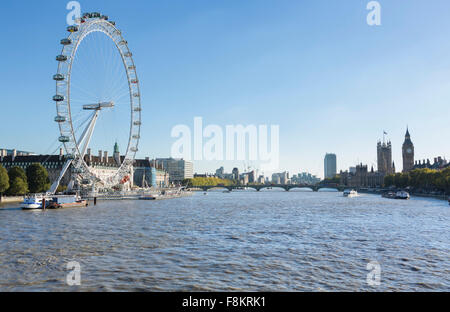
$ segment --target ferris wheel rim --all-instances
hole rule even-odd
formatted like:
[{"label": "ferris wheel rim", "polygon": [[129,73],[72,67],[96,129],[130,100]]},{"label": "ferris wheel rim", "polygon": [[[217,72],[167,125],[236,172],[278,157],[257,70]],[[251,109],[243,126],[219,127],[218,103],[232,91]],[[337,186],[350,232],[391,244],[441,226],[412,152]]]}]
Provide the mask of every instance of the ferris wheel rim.
[{"label": "ferris wheel rim", "polygon": [[[140,138],[141,112],[141,102],[139,80],[137,75],[135,63],[127,43],[122,34],[112,23],[102,18],[95,18],[77,26],[77,30],[71,33],[68,38],[60,41],[70,42],[70,44],[63,44],[63,48],[60,56],[66,56],[66,60],[62,62],[58,60],[58,68],[56,76],[64,73],[64,67],[63,62],[66,62],[67,68],[64,76],[65,88],[65,92],[60,92],[61,86],[56,79],[56,93],[55,97],[64,93],[65,99],[62,100],[63,104],[56,102],[57,116],[55,119],[65,114],[67,116],[65,122],[58,122],[61,138],[65,134],[64,130],[68,129],[70,133],[71,141],[63,142],[66,152],[74,157],[74,167],[84,169],[82,175],[93,180],[97,180],[107,185],[116,183],[123,178],[128,167],[134,161],[138,148]],[[105,179],[98,176],[91,171],[84,158],[77,143],[72,116],[71,105],[71,95],[70,97],[72,68],[77,52],[82,41],[93,32],[100,32],[106,35],[114,44],[121,57],[122,63],[125,69],[128,84],[128,88],[130,108],[130,124],[127,147],[123,160],[115,171]],[[69,56],[64,53],[69,46],[71,49]],[[125,42],[123,51],[119,45],[124,42]],[[62,128],[68,125],[71,127],[64,129]],[[66,111],[61,107],[65,105]]]}]

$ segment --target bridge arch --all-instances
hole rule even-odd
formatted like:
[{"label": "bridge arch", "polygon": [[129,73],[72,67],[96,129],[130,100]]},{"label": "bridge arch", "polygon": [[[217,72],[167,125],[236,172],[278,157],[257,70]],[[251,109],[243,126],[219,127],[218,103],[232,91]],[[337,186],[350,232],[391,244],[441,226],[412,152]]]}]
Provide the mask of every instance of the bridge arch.
[{"label": "bridge arch", "polygon": [[341,190],[337,187],[329,187],[325,186],[321,187],[319,186],[317,189],[318,192],[338,192]]},{"label": "bridge arch", "polygon": [[203,191],[208,191],[212,190],[214,191],[223,190],[227,190],[231,191],[231,188],[230,187],[222,186],[210,186],[206,187],[202,187]]},{"label": "bridge arch", "polygon": [[287,189],[281,186],[263,186],[258,189],[261,191],[275,190],[280,191],[287,191]]},{"label": "bridge arch", "polygon": [[315,190],[311,187],[305,186],[295,186],[291,187],[287,190],[289,191],[293,190],[297,192],[312,192]]},{"label": "bridge arch", "polygon": [[256,186],[248,185],[249,186],[245,186],[241,188],[239,187],[234,187],[233,189],[237,191],[259,191],[260,188]]}]

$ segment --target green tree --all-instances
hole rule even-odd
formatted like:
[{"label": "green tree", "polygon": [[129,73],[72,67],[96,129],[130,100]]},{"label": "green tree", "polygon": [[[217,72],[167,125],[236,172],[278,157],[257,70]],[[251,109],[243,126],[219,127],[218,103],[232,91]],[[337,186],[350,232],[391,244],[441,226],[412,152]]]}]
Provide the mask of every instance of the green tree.
[{"label": "green tree", "polygon": [[235,184],[235,181],[230,180],[226,179],[222,179],[215,177],[195,177],[197,178],[188,179],[184,181],[183,182],[184,185],[197,187],[206,186],[230,186]]},{"label": "green tree", "polygon": [[30,192],[33,193],[38,193],[46,191],[50,188],[50,181],[49,179],[47,170],[40,164],[33,164],[27,167],[26,173]]},{"label": "green tree", "polygon": [[0,165],[0,198],[2,194],[2,193],[6,191],[9,187],[9,180],[8,173],[6,169]]},{"label": "green tree", "polygon": [[62,193],[66,191],[67,190],[67,186],[63,185],[59,185],[56,191],[56,193]]},{"label": "green tree", "polygon": [[17,167],[13,167],[8,170],[8,174],[11,182],[13,180],[17,177],[18,177],[24,180],[25,181],[27,181],[27,176],[25,171],[21,168],[16,166]]},{"label": "green tree", "polygon": [[26,181],[18,177],[14,178],[16,179],[13,179],[9,189],[8,190],[8,194],[13,195],[23,195],[27,193],[28,193],[28,189]]},{"label": "green tree", "polygon": [[384,183],[386,187],[389,187],[394,185],[394,175],[386,175],[384,178]]},{"label": "green tree", "polygon": [[28,192],[28,188],[27,177],[25,172],[22,168],[18,167],[11,167],[8,172],[10,188],[7,190],[7,194],[11,196],[19,195],[23,195],[24,193],[16,193],[17,187],[12,187],[16,178],[17,178],[21,179],[24,183],[26,187],[26,193]]},{"label": "green tree", "polygon": [[321,184],[339,184],[340,182],[340,175],[338,174],[333,177],[331,178],[326,178],[319,183]]},{"label": "green tree", "polygon": [[390,175],[385,177],[385,185],[388,186],[394,185],[398,187],[403,187],[410,186],[412,187],[430,191],[434,190],[438,190],[444,192],[450,193],[450,186],[448,182],[450,179],[450,167],[443,170],[434,170],[426,168],[422,169],[416,169],[406,173],[398,173],[394,175]]}]

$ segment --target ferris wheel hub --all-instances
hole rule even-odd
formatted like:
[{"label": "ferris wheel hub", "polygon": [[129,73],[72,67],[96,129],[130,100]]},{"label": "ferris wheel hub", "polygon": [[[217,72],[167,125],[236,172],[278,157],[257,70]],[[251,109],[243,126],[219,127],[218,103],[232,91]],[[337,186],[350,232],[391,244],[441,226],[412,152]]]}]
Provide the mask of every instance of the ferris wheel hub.
[{"label": "ferris wheel hub", "polygon": [[114,107],[114,102],[112,101],[108,102],[100,102],[97,104],[91,104],[83,105],[83,109],[86,110],[100,110],[103,108]]}]

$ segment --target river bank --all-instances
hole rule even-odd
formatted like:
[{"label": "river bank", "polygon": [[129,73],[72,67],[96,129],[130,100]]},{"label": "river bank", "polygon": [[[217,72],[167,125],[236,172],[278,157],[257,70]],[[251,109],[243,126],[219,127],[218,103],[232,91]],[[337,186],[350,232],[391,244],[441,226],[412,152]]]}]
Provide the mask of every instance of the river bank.
[{"label": "river bank", "polygon": [[24,198],[23,196],[0,196],[0,204],[13,203],[22,202]]},{"label": "river bank", "polygon": [[170,193],[166,193],[162,194],[158,193],[138,194],[122,195],[124,194],[117,195],[113,194],[109,194],[94,196],[87,196],[82,198],[91,201],[96,201],[127,200],[161,200],[177,198],[191,196],[193,192],[182,191],[184,192]]}]

